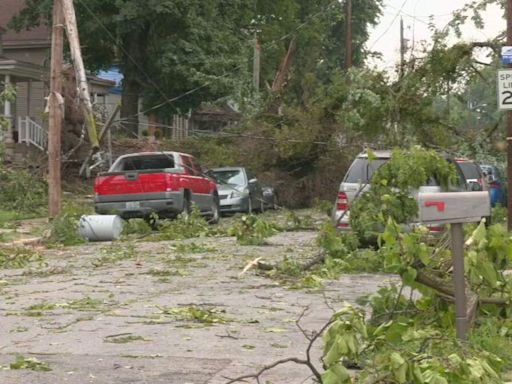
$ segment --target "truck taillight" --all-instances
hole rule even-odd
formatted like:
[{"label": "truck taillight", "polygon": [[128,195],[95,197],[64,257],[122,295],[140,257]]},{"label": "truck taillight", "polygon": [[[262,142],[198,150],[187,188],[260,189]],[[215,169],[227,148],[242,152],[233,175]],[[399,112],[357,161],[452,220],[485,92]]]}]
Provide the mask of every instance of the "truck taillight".
[{"label": "truck taillight", "polygon": [[346,211],[348,208],[348,201],[347,194],[344,192],[339,192],[338,195],[336,203],[336,209],[339,211]]}]

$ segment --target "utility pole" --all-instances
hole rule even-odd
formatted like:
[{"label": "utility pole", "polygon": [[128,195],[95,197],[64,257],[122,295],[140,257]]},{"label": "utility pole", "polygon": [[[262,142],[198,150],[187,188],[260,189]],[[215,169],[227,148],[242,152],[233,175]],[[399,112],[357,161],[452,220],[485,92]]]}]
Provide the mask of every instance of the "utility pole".
[{"label": "utility pole", "polygon": [[351,68],[353,64],[352,62],[353,56],[353,49],[352,45],[353,41],[352,34],[352,0],[346,0],[346,44],[345,65],[347,70]]},{"label": "utility pole", "polygon": [[258,39],[257,32],[255,32],[254,37],[254,49],[253,70],[253,81],[256,92],[260,91],[259,90],[260,84],[260,72],[261,50],[261,46]]},{"label": "utility pole", "polygon": [[[512,111],[508,111],[507,114],[507,168],[508,190],[507,198],[508,208],[508,230],[512,232]],[[512,45],[512,0],[507,0],[507,45],[510,46]]]},{"label": "utility pole", "polygon": [[92,105],[86,75],[85,68],[82,57],[79,39],[75,12],[73,4],[73,0],[62,0],[62,9],[63,9],[67,35],[69,41],[71,57],[73,62],[78,83],[82,109],[86,123],[90,144],[94,151],[99,150],[99,145],[94,114],[93,115]]},{"label": "utility pole", "polygon": [[403,19],[401,16],[400,21],[400,78],[404,77],[405,71],[405,58],[406,46],[404,36],[404,28]]},{"label": "utility pole", "polygon": [[62,76],[63,58],[63,36],[64,24],[61,0],[54,0],[53,9],[51,57],[51,71],[50,84],[49,107],[49,127],[48,150],[48,164],[49,170],[48,181],[49,201],[48,205],[49,213],[49,218],[52,219],[59,215],[62,207],[61,198],[61,136],[63,117]]}]

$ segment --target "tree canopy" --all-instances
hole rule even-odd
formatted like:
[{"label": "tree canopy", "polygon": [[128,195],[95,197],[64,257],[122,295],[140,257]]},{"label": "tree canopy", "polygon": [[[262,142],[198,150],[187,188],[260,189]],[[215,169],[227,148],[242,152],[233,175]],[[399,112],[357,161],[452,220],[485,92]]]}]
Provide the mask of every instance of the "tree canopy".
[{"label": "tree canopy", "polygon": [[[109,67],[116,62],[125,76],[122,117],[128,118],[136,113],[136,97],[143,96],[145,107],[161,106],[153,111],[161,115],[179,112],[185,112],[201,103],[230,99],[240,104],[251,103],[253,96],[251,84],[254,37],[258,38],[262,46],[262,89],[271,83],[292,40],[296,42],[297,50],[286,95],[292,103],[301,104],[307,96],[312,83],[328,82],[333,72],[344,66],[345,16],[343,4],[337,1],[323,0],[312,2],[304,0],[267,1],[239,0],[151,0],[144,2],[133,0],[80,0],[75,2],[82,45],[87,66],[91,71]],[[361,66],[366,54],[364,44],[367,40],[369,27],[377,22],[383,0],[363,0],[354,3],[354,63]],[[27,6],[11,22],[16,29],[27,28],[50,21],[52,0],[27,0]]]}]

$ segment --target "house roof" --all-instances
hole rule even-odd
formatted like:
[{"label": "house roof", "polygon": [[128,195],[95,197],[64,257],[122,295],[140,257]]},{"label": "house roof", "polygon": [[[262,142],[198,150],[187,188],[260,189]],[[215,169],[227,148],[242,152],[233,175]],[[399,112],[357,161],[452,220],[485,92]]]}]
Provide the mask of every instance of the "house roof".
[{"label": "house roof", "polygon": [[25,0],[0,0],[0,28],[6,29],[6,31],[3,35],[3,43],[5,48],[16,47],[49,47],[51,43],[51,31],[49,27],[45,25],[41,25],[29,30],[24,30],[17,32],[7,27],[8,24],[12,18],[14,16],[25,7]]},{"label": "house roof", "polygon": [[96,77],[103,79],[111,81],[114,83],[114,86],[111,88],[110,93],[117,94],[122,94],[122,84],[123,76],[120,71],[119,67],[114,65],[110,69],[101,71],[100,70]]},{"label": "house roof", "polygon": [[38,65],[33,64],[8,58],[4,56],[0,56],[0,76],[8,75],[13,76],[13,80],[23,81],[27,80],[31,80],[42,81],[46,73],[46,69]]}]

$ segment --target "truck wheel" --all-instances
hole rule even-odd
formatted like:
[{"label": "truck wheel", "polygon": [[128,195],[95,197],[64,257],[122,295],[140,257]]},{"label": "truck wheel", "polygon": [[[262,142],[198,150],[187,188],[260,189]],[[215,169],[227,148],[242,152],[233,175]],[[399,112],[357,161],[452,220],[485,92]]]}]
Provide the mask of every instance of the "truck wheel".
[{"label": "truck wheel", "polygon": [[183,209],[181,215],[183,217],[188,218],[190,215],[192,211],[192,207],[190,197],[187,192],[184,194],[183,203]]},{"label": "truck wheel", "polygon": [[211,224],[217,224],[220,220],[220,205],[219,200],[217,196],[214,196],[212,200],[211,212],[211,216],[209,218],[208,223]]}]

